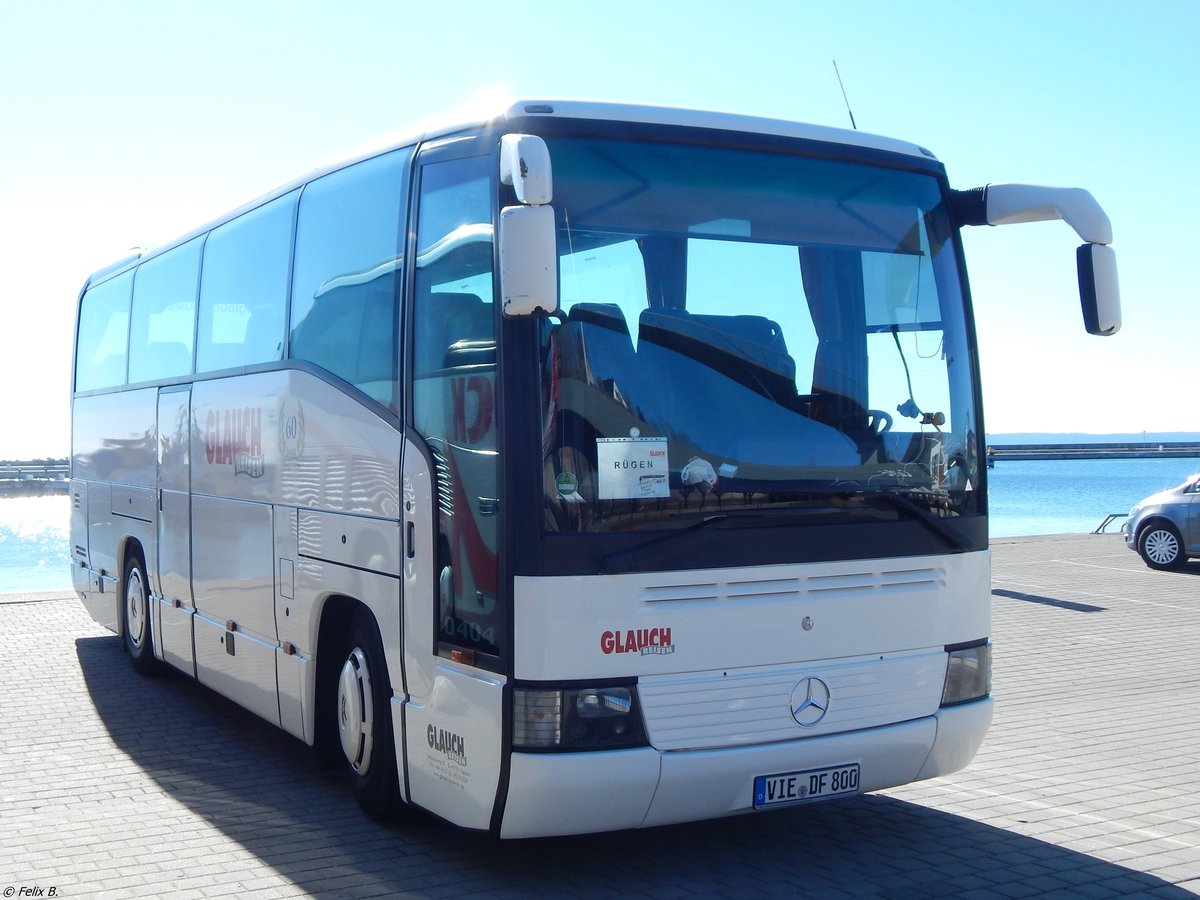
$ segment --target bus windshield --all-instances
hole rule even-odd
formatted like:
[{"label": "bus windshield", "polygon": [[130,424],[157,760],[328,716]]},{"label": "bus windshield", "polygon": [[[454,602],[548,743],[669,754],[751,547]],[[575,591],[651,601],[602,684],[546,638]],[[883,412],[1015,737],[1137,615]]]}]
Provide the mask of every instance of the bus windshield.
[{"label": "bus windshield", "polygon": [[952,228],[937,175],[872,164],[757,150],[626,140],[551,138],[560,276],[560,311],[541,326],[540,360],[545,528],[550,533],[685,528],[718,519],[732,524],[774,515],[830,521],[922,519],[936,531],[942,519],[978,513],[978,421],[971,349]]}]

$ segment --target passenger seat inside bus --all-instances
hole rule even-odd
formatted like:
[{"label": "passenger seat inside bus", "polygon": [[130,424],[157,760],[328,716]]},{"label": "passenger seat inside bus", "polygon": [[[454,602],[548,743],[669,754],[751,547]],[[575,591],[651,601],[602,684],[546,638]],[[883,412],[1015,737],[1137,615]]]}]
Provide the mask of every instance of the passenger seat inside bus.
[{"label": "passenger seat inside bus", "polygon": [[643,420],[651,419],[651,410],[646,406],[652,402],[634,347],[628,323],[618,304],[598,302],[578,302],[572,306],[558,333],[563,363],[562,377],[575,379],[594,387]]},{"label": "passenger seat inside bus", "polygon": [[414,339],[414,372],[419,375],[439,370],[462,363],[462,356],[451,352],[456,344],[469,341],[477,346],[472,361],[479,361],[479,342],[490,342],[492,350],[490,362],[494,362],[494,327],[491,304],[485,304],[479,296],[469,293],[436,292],[428,294],[421,303],[425,309],[418,309]]},{"label": "passenger seat inside bus", "polygon": [[795,360],[788,353],[780,325],[766,317],[754,315],[729,315],[693,314],[684,309],[647,309],[641,315],[639,325],[639,350],[654,356],[660,369],[666,362],[657,351],[664,350],[697,361],[728,379],[787,408],[794,408],[797,400]]}]

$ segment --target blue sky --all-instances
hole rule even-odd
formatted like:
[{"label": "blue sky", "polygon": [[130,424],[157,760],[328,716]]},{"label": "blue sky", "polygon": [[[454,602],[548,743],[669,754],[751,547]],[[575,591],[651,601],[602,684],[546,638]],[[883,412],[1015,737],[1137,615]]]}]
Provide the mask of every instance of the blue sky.
[{"label": "blue sky", "polygon": [[922,4],[617,0],[594,4],[473,2],[446,4],[274,2],[0,2],[0,269],[4,291],[0,339],[0,458],[67,454],[70,355],[76,294],[87,275],[139,244],[161,243],[380,133],[497,89],[519,96],[582,97],[715,109],[847,127],[849,121],[832,65],[836,58],[859,128],[920,143],[942,159],[957,188],[1009,180],[1086,187],[1103,204],[1113,221],[1126,321],[1120,335],[1104,339],[1085,335],[1075,294],[1074,234],[1063,222],[966,230],[964,238],[981,344],[988,431],[1121,432],[1200,430],[1193,315],[1200,292],[1192,272],[1191,212],[1200,207],[1197,97],[1200,93],[1200,1],[1160,0],[1152,4],[1018,0],[990,5],[930,0]]}]

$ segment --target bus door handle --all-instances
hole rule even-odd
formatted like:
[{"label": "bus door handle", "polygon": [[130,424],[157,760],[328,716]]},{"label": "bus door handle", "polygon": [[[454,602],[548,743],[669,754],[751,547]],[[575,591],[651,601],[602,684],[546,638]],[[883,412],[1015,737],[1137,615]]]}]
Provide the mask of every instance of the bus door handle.
[{"label": "bus door handle", "polygon": [[415,522],[408,521],[406,531],[406,554],[408,559],[415,559]]}]

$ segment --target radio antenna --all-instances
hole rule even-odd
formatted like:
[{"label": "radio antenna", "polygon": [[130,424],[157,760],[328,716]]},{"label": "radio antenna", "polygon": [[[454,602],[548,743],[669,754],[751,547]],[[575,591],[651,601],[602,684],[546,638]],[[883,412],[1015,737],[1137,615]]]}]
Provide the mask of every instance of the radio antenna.
[{"label": "radio antenna", "polygon": [[857,126],[854,118],[838,68],[836,60],[832,61],[839,84],[851,123],[853,129],[857,131]]}]

